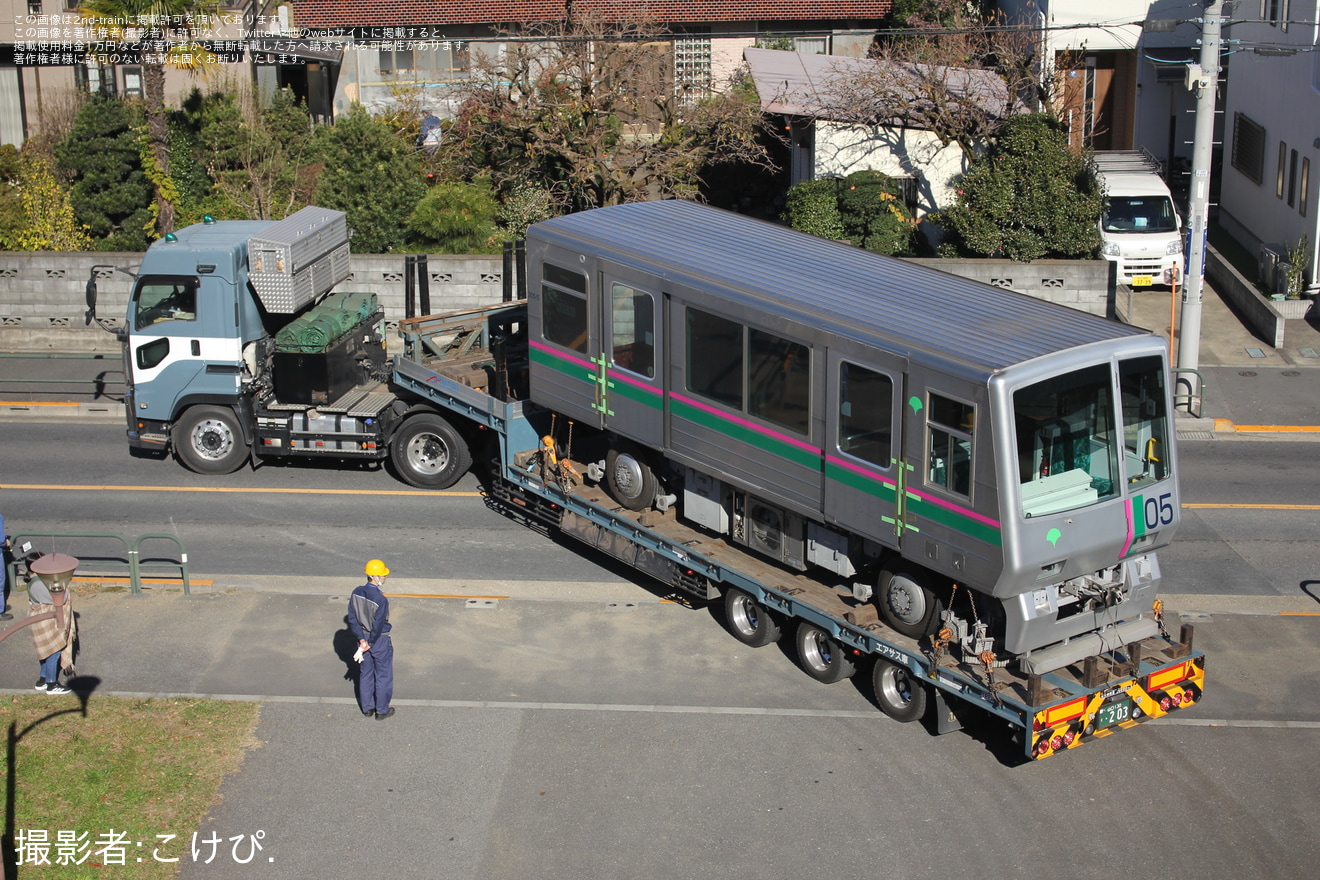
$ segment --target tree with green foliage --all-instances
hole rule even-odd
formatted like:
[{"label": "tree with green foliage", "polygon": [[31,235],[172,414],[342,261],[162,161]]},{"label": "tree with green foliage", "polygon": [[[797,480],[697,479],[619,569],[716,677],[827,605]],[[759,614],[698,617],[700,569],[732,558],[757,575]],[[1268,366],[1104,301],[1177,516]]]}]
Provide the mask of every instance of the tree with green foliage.
[{"label": "tree with green foliage", "polygon": [[197,42],[197,33],[218,24],[211,19],[219,12],[220,0],[83,0],[78,12],[96,41],[110,40],[142,47],[141,60],[146,136],[143,152],[143,168],[154,187],[154,213],[159,232],[163,234],[174,230],[177,191],[171,180],[171,146],[164,92],[166,66],[197,72],[213,67],[218,57]]},{"label": "tree with green foliage", "polygon": [[1102,206],[1102,192],[1084,156],[1069,151],[1066,132],[1059,122],[1041,113],[1011,117],[985,156],[974,163],[958,182],[957,205],[942,214],[942,226],[962,253],[1027,261],[1043,258],[1081,258],[1095,255],[1100,240],[1096,225]]},{"label": "tree with green foliage", "polygon": [[21,205],[23,224],[17,235],[0,243],[4,248],[28,251],[65,251],[86,250],[92,243],[84,229],[75,219],[68,188],[59,181],[54,163],[50,157],[34,150],[24,150],[20,158],[18,187]]},{"label": "tree with green foliage", "polygon": [[407,225],[416,245],[433,253],[472,254],[498,253],[501,248],[502,236],[495,220],[500,206],[488,181],[481,179],[473,183],[443,182],[429,188],[408,218]]},{"label": "tree with green foliage", "polygon": [[93,97],[80,109],[70,132],[55,148],[55,156],[60,168],[72,174],[71,202],[77,223],[86,228],[96,250],[144,251],[149,243],[148,230],[153,227],[152,204],[154,189],[141,164],[139,129],[140,118],[127,103],[115,98]]},{"label": "tree with green foliage", "polygon": [[26,223],[20,190],[21,180],[20,162],[22,158],[17,147],[11,144],[2,144],[0,148],[0,250],[17,250],[16,242]]},{"label": "tree with green foliage", "polygon": [[355,104],[332,125],[319,127],[313,136],[311,153],[322,169],[316,183],[314,198],[317,205],[346,212],[349,226],[353,229],[353,249],[360,253],[385,253],[402,246],[407,238],[407,220],[425,192],[418,160],[388,125],[375,119],[359,104]]},{"label": "tree with green foliage", "polygon": [[794,229],[827,238],[848,241],[858,247],[888,255],[907,255],[913,252],[913,238],[916,222],[902,201],[900,188],[893,179],[879,171],[862,170],[841,179],[834,178],[806,181],[791,188],[787,196],[783,220]]},{"label": "tree with green foliage", "polygon": [[782,220],[794,230],[833,240],[841,240],[847,237],[838,203],[838,183],[836,179],[819,179],[802,182],[791,187],[786,196]]},{"label": "tree with green foliage", "polygon": [[252,219],[280,219],[310,203],[316,174],[308,164],[313,127],[305,107],[289,89],[282,89],[267,98],[260,97],[251,87],[236,85],[204,96],[195,90],[183,108],[196,134],[198,153],[213,183],[208,212],[217,217]]}]

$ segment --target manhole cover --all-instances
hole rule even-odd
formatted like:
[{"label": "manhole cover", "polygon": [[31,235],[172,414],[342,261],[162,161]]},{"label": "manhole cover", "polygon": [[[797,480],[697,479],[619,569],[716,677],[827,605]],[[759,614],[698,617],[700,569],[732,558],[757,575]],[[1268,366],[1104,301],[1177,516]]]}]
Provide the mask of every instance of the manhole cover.
[{"label": "manhole cover", "polygon": [[1249,378],[1258,376],[1255,371],[1239,371],[1238,375]]},{"label": "manhole cover", "polygon": [[1296,377],[1301,375],[1299,371],[1291,370],[1282,371],[1281,375],[1287,377]]}]

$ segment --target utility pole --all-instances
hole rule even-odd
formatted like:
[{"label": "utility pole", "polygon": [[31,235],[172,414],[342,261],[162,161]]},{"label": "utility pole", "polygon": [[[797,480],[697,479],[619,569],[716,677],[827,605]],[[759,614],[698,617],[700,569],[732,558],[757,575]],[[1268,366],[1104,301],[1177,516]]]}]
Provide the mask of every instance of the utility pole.
[{"label": "utility pole", "polygon": [[[1186,276],[1184,280],[1177,364],[1178,370],[1198,370],[1207,234],[1209,199],[1217,88],[1220,74],[1221,34],[1224,0],[1212,0],[1207,4],[1202,20],[1200,65],[1188,65],[1187,86],[1197,93],[1188,220],[1189,233]],[[1201,393],[1199,377],[1194,372],[1179,375],[1175,388],[1175,399],[1179,398],[1179,389],[1186,389],[1186,404],[1188,412],[1194,412]]]}]

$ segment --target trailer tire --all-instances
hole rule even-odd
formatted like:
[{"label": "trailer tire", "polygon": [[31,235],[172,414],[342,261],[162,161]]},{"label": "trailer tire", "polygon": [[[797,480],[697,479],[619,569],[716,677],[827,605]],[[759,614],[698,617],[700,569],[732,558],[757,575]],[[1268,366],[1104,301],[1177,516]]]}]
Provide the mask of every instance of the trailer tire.
[{"label": "trailer tire", "polygon": [[903,723],[917,721],[925,715],[928,701],[928,686],[922,682],[907,668],[883,658],[877,658],[872,677],[875,700],[882,712],[890,718]]},{"label": "trailer tire", "polygon": [[944,608],[944,602],[922,583],[920,579],[904,568],[886,568],[881,571],[878,581],[875,600],[880,614],[886,624],[901,634],[917,639],[933,634],[940,624]]},{"label": "trailer tire", "polygon": [[205,405],[189,408],[177,422],[172,433],[173,447],[181,463],[187,468],[197,473],[213,475],[229,474],[239,469],[248,460],[248,452],[238,420],[233,410],[222,406]]},{"label": "trailer tire", "polygon": [[408,418],[395,434],[391,444],[391,458],[401,478],[410,485],[421,489],[442,490],[451,487],[468,471],[472,464],[471,453],[464,438],[446,419],[436,413],[421,413]]},{"label": "trailer tire", "polygon": [[739,589],[729,588],[725,594],[725,607],[726,619],[729,630],[738,640],[751,647],[762,647],[779,640],[782,634],[781,628],[768,609],[749,594]]},{"label": "trailer tire", "polygon": [[651,468],[633,449],[625,448],[610,448],[606,458],[606,479],[610,495],[626,509],[637,512],[646,510],[651,506],[656,494],[656,481]]},{"label": "trailer tire", "polygon": [[804,621],[799,624],[796,633],[796,644],[799,661],[804,671],[813,678],[825,684],[832,684],[852,676],[855,672],[855,666],[845,655],[845,649],[837,640],[816,625]]}]

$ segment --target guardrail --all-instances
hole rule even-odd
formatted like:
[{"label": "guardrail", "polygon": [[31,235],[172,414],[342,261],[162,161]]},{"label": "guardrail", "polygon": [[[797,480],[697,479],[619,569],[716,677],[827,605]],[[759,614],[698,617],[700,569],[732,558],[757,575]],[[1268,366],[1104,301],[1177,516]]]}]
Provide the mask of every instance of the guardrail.
[{"label": "guardrail", "polygon": [[[1184,404],[1188,413],[1197,419],[1201,418],[1202,414],[1204,387],[1204,377],[1199,370],[1191,368],[1173,368],[1171,372],[1174,384],[1173,403],[1176,411],[1181,409]],[[1195,382],[1180,377],[1181,374],[1188,374],[1195,377]],[[1188,389],[1185,393],[1177,393],[1180,387]]]},{"label": "guardrail", "polygon": [[[80,560],[93,560],[97,562],[127,565],[130,582],[130,590],[133,595],[140,595],[142,591],[142,572],[144,568],[177,567],[180,571],[184,595],[190,595],[190,583],[188,555],[179,537],[164,533],[150,533],[139,536],[131,541],[122,535],[114,533],[70,532],[60,533],[43,532],[12,535],[12,544],[15,549],[25,540],[102,539],[117,540],[123,545],[126,559],[82,553],[76,554]],[[142,557],[141,545],[148,540],[168,540],[178,546],[179,560],[154,556]],[[18,565],[17,561],[8,564],[8,582],[13,585]]]}]

